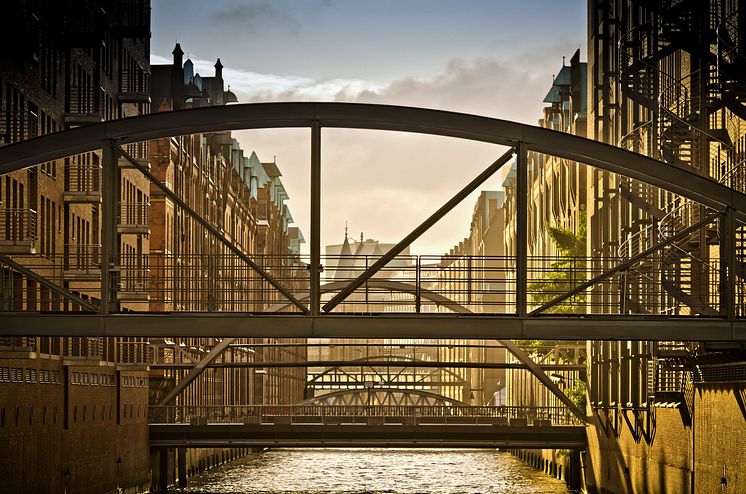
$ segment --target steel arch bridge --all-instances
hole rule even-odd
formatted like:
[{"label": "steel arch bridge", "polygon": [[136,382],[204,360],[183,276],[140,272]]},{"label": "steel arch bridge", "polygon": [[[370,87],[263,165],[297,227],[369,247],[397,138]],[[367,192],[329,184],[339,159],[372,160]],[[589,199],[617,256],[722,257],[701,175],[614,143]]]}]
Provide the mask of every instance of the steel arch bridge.
[{"label": "steel arch bridge", "polygon": [[[313,392],[320,389],[320,393],[304,401],[321,400],[327,397],[332,398],[332,402],[322,401],[326,404],[366,404],[370,401],[376,404],[441,406],[446,404],[447,397],[440,392],[432,391],[433,387],[441,390],[445,386],[465,387],[468,381],[448,367],[431,367],[426,373],[404,374],[405,369],[421,369],[428,361],[403,356],[381,355],[367,358],[350,360],[344,364],[327,367],[321,372],[314,374],[306,383],[306,390]],[[385,361],[386,365],[385,370],[379,371],[375,361]],[[353,403],[343,403],[350,396],[359,402]],[[359,368],[361,372],[357,374],[344,369]],[[468,404],[455,400],[459,405],[468,406]],[[446,376],[446,382],[442,381],[441,372]],[[432,377],[438,377],[441,381],[431,381]],[[439,402],[435,402],[430,395],[434,395]],[[337,403],[337,393],[342,401]],[[423,395],[418,391],[425,391],[428,395]],[[323,392],[326,388],[334,391]],[[377,380],[374,384],[370,379]],[[369,373],[364,375],[366,369]]]},{"label": "steel arch bridge", "polygon": [[[365,380],[354,374],[345,372],[344,368],[359,368],[372,370],[375,377],[383,379],[385,385],[393,388],[408,387],[420,387],[427,386],[438,387],[445,384],[432,385],[427,379],[433,376],[433,372],[442,370],[453,381],[448,381],[447,385],[463,386],[466,380],[452,370],[446,367],[442,367],[443,363],[438,361],[438,367],[433,367],[430,372],[418,375],[416,381],[398,382],[390,378],[386,380],[386,373],[379,373],[374,361],[384,361],[385,367],[408,368],[415,364],[417,368],[426,368],[429,362],[421,359],[392,355],[379,355],[365,358],[350,360],[341,365],[328,366],[321,372],[314,374],[312,378],[307,381],[306,386],[314,387],[318,385],[338,385],[363,386]],[[326,380],[331,376],[336,377],[345,376],[345,384],[337,379]],[[397,377],[402,373],[397,373],[392,377]]]},{"label": "steel arch bridge", "polygon": [[422,390],[410,389],[405,390],[394,388],[379,387],[368,389],[354,389],[342,390],[313,397],[303,401],[297,405],[353,406],[367,405],[384,406],[390,405],[397,406],[458,406],[469,407],[467,403],[432,392]]},{"label": "steel arch bridge", "polygon": [[[499,340],[506,350],[510,352],[553,394],[564,404],[567,409],[581,421],[585,421],[585,412],[579,409],[533,359],[516,344],[509,340]],[[172,389],[159,401],[158,406],[171,405],[179,394],[180,394],[220,355],[238,338],[226,337],[216,344],[179,382],[176,386]],[[466,315],[473,314],[470,310],[462,305],[454,302],[439,294],[425,290],[421,294],[424,298],[446,306],[452,311],[458,314]],[[374,288],[383,288],[396,292],[411,292],[417,290],[414,286],[399,282],[375,280],[371,280],[367,283]],[[320,292],[333,292],[345,286],[345,282],[332,282],[320,287]],[[290,302],[275,304],[266,311],[269,313],[276,313],[288,307]],[[307,293],[296,296],[300,300],[305,300],[311,295]]]},{"label": "steel arch bridge", "polygon": [[[0,149],[0,173],[7,173],[43,162],[98,149],[103,149],[103,218],[102,247],[106,268],[101,271],[101,303],[86,300],[39,275],[5,255],[0,262],[77,304],[91,313],[4,313],[0,336],[168,336],[456,338],[711,340],[746,340],[746,322],[736,317],[742,310],[735,291],[740,269],[735,252],[735,230],[746,221],[746,196],[707,177],[605,144],[542,128],[487,117],[419,108],[341,103],[264,103],[215,107],[160,113],[101,123],[10,145]],[[311,251],[309,269],[310,303],[303,303],[250,256],[231,245],[214,226],[204,223],[205,228],[292,304],[294,313],[271,314],[259,313],[117,313],[117,272],[115,172],[120,156],[142,172],[166,196],[190,214],[195,212],[121,147],[129,143],[184,134],[263,128],[310,128],[311,137]],[[322,304],[320,271],[321,137],[322,128],[370,129],[419,133],[504,145],[510,149],[383,256]],[[529,151],[582,163],[637,180],[693,201],[710,211],[702,220],[630,258],[621,261],[539,307],[530,307],[528,290],[527,221],[527,164]],[[513,260],[515,310],[491,315],[415,313],[346,314],[334,311],[433,224],[514,157],[517,163],[516,254]],[[547,310],[611,277],[616,276],[657,251],[685,240],[693,231],[717,220],[720,230],[719,241],[722,262],[719,306],[685,317],[636,314],[548,314]]]}]

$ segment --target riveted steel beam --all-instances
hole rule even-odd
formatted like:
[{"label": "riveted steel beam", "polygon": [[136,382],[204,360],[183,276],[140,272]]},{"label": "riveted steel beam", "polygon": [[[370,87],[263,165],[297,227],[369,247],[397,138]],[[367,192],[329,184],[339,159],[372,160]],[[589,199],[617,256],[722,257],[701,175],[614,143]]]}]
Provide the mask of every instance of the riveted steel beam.
[{"label": "riveted steel beam", "polygon": [[740,221],[746,220],[746,196],[712,180],[687,169],[674,166],[610,145],[565,133],[509,121],[467,114],[419,108],[351,103],[289,103],[261,103],[202,108],[158,113],[111,121],[46,135],[0,148],[0,174],[71,155],[102,148],[107,140],[116,139],[120,144],[193,133],[246,129],[310,127],[314,121],[324,127],[398,131],[436,135],[512,146],[524,141],[529,150],[583,163],[632,178],[680,195],[712,208],[732,207]]},{"label": "riveted steel beam", "polygon": [[87,336],[154,337],[309,338],[360,338],[443,339],[461,340],[472,339],[600,340],[639,340],[746,341],[746,319],[729,320],[724,317],[582,315],[566,316],[556,315],[519,317],[515,315],[419,314],[328,315],[312,316],[286,314],[204,313],[134,313],[103,315],[76,313],[50,313],[6,312],[1,315],[0,336]]}]

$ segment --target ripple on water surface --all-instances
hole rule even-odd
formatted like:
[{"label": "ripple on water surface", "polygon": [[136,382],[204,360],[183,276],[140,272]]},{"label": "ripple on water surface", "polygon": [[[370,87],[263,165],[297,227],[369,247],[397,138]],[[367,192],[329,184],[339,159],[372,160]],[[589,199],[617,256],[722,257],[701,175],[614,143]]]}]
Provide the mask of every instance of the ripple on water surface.
[{"label": "ripple on water surface", "polygon": [[564,494],[569,493],[564,483],[528,466],[510,454],[489,450],[440,450],[378,449],[278,449],[250,456],[189,479],[189,486],[181,492],[196,493],[238,493],[287,494],[292,493],[327,494],[378,493],[404,494],[425,493],[467,493]]}]

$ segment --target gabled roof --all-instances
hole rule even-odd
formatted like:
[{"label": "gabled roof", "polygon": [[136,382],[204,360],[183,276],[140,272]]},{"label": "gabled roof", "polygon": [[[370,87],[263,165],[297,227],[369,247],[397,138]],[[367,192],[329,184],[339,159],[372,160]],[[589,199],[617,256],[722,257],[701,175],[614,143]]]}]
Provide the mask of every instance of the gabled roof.
[{"label": "gabled roof", "polygon": [[553,84],[542,102],[549,103],[558,103],[562,102],[562,98],[561,89],[571,86],[571,67],[569,66],[563,65],[558,75],[554,79]]},{"label": "gabled roof", "polygon": [[262,166],[263,166],[266,172],[269,177],[274,178],[282,176],[281,172],[275,162],[262,162]]}]

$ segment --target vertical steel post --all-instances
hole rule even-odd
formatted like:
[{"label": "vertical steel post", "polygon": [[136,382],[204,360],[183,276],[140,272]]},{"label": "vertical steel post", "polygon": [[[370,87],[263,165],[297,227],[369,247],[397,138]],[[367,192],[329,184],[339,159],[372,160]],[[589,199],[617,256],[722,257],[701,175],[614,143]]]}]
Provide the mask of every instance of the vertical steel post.
[{"label": "vertical steel post", "polygon": [[421,256],[417,255],[416,258],[416,269],[415,292],[415,305],[416,313],[421,313],[421,285],[422,281],[421,272]]},{"label": "vertical steel post", "polygon": [[106,315],[115,310],[114,305],[116,298],[116,272],[118,268],[118,255],[119,245],[117,232],[118,218],[118,208],[120,200],[118,159],[117,145],[113,142],[109,142],[103,149],[103,172],[102,176],[103,182],[101,239],[102,243],[101,272],[101,298],[100,313]]},{"label": "vertical steel post", "polygon": [[[721,244],[721,251],[725,248],[726,252],[727,266],[727,287],[726,285],[728,303],[727,310],[727,314],[729,319],[733,320],[737,317],[736,310],[737,305],[736,300],[736,258],[737,254],[736,237],[737,222],[734,208],[729,207],[726,212],[725,216],[727,224],[727,241],[724,247]],[[721,274],[723,271],[723,266],[721,266]]]},{"label": "vertical steel post", "polygon": [[519,317],[525,317],[527,313],[527,252],[528,192],[528,152],[526,143],[522,142],[517,145],[516,204],[516,310]]},{"label": "vertical steel post", "polygon": [[311,218],[310,273],[310,311],[311,315],[318,315],[320,310],[320,272],[321,268],[320,257],[321,248],[320,243],[321,205],[321,126],[319,121],[313,121],[311,128],[311,205],[310,214]]}]

